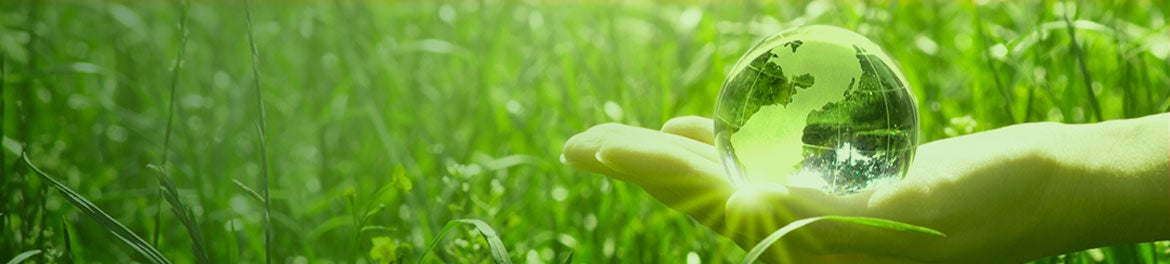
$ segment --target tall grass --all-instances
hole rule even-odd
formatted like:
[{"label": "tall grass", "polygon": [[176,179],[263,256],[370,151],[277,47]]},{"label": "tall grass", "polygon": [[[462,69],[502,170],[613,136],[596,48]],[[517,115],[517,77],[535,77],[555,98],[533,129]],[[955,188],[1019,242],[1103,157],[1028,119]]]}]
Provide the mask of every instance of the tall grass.
[{"label": "tall grass", "polygon": [[[136,251],[111,242],[108,233],[60,194],[41,195],[52,184],[28,173],[18,155],[28,149],[40,166],[131,231],[158,236],[157,252],[176,262],[193,263],[199,258],[185,242],[202,233],[208,260],[238,262],[373,262],[367,254],[378,240],[400,259],[410,261],[485,262],[498,247],[456,228],[432,248],[426,248],[452,219],[477,219],[497,231],[508,260],[516,262],[683,262],[688,254],[715,263],[742,261],[747,251],[655,201],[635,186],[571,170],[556,161],[566,138],[597,123],[618,122],[656,128],[673,116],[710,115],[726,70],[758,37],[801,24],[831,24],[853,29],[875,40],[900,62],[919,101],[924,142],[1023,122],[1052,121],[1076,123],[1149,115],[1170,108],[1170,64],[1165,53],[1170,7],[1137,1],[1076,3],[1075,13],[1062,2],[1012,3],[912,2],[884,5],[813,2],[682,5],[540,5],[479,3],[249,2],[193,1],[179,13],[182,3],[0,1],[0,126],[3,130],[0,205],[0,241],[0,261],[34,249],[49,261],[63,258],[56,221],[68,222],[71,257],[79,263],[147,261]],[[1038,263],[1092,263],[1138,259],[1167,264],[1167,245],[1146,243],[1103,248],[1044,259]],[[157,210],[170,197],[190,208],[168,226]],[[160,177],[150,177],[149,164],[158,164],[176,185],[160,199]],[[196,232],[168,232],[184,215],[201,228]],[[1007,53],[989,53],[998,45]]]},{"label": "tall grass", "polygon": [[270,216],[271,200],[270,196],[268,172],[266,139],[267,131],[266,118],[262,93],[262,86],[259,71],[259,53],[255,43],[253,25],[251,2],[250,0],[244,0],[245,8],[248,42],[250,47],[252,67],[252,73],[254,82],[256,103],[259,116],[257,124],[257,128],[259,143],[260,173],[261,177],[260,186],[264,210],[264,224],[265,230],[264,234],[265,248],[265,263],[272,263],[272,245],[273,233]]},{"label": "tall grass", "polygon": [[1015,116],[1013,113],[1013,97],[1004,83],[1003,76],[1005,72],[998,67],[994,55],[996,46],[992,45],[992,41],[988,36],[987,23],[983,22],[981,11],[982,8],[978,6],[972,6],[975,11],[972,27],[975,27],[978,34],[981,47],[986,52],[981,52],[983,59],[986,63],[986,69],[989,74],[995,89],[1000,95],[1002,99],[1001,103],[1006,120],[1010,123],[1015,123]]},{"label": "tall grass", "polygon": [[166,201],[171,207],[173,212],[187,230],[192,242],[192,253],[195,257],[197,263],[211,263],[206,251],[202,232],[191,208],[183,204],[182,200],[178,196],[178,191],[173,179],[167,172],[167,165],[171,133],[174,115],[175,94],[177,89],[179,77],[189,35],[187,29],[190,2],[184,2],[179,18],[180,22],[179,29],[181,36],[179,51],[171,68],[172,72],[170,86],[167,115],[162,147],[162,157],[159,166],[151,166],[159,179],[160,188],[158,194],[159,200],[155,218],[155,229],[152,244],[157,246],[162,224],[161,219],[162,201]]},{"label": "tall grass", "polygon": [[41,256],[42,251],[40,250],[30,250],[28,251],[22,252],[11,259],[7,263],[11,264],[15,264],[22,263],[26,261],[30,258],[36,256]]},{"label": "tall grass", "polygon": [[189,206],[185,205],[178,196],[178,189],[172,178],[166,171],[165,167],[155,166],[150,166],[155,172],[160,182],[160,189],[164,192],[160,195],[170,206],[173,213],[178,219],[181,224],[185,227],[192,242],[192,254],[195,258],[196,263],[212,263],[207,254],[206,244],[199,224],[195,217],[195,214]]},{"label": "tall grass", "polygon": [[[4,53],[0,53],[0,136],[7,135],[7,132],[5,124],[5,112],[7,99],[5,85],[6,68],[5,67],[7,59]],[[3,164],[7,159],[6,157],[7,151],[3,149],[3,137],[0,137],[0,179],[6,179],[0,183],[0,190],[9,190],[8,186],[11,181],[9,180],[7,166]],[[7,217],[0,216],[0,226],[7,227]],[[7,205],[5,207],[7,210]]]},{"label": "tall grass", "polygon": [[72,242],[68,225],[66,221],[62,220],[61,223],[62,237],[63,235],[64,252],[60,259],[62,263],[73,264],[72,250],[73,252],[72,246]]},{"label": "tall grass", "polygon": [[[1077,64],[1084,81],[1083,84],[1088,94],[1088,99],[1096,121],[1100,121],[1104,120],[1097,100],[1097,96],[1093,89],[1094,82],[1091,76],[1092,74],[1088,69],[1084,54],[1081,50],[1081,46],[1078,42],[1072,21],[1069,17],[1069,13],[1072,12],[1066,9],[1063,17],[1070,40],[1070,46],[1073,54],[1077,59]],[[1124,88],[1121,90],[1125,91],[1128,88]]]},{"label": "tall grass", "polygon": [[105,229],[143,256],[151,263],[159,264],[162,263],[171,263],[158,250],[151,246],[144,240],[102,210],[87,199],[82,196],[42,171],[33,164],[27,155],[22,155],[24,164],[43,179],[49,182],[68,201],[101,225]]},{"label": "tall grass", "polygon": [[491,253],[490,257],[495,264],[508,264],[512,263],[507,250],[497,233],[491,226],[481,220],[471,219],[457,219],[449,222],[439,231],[437,236],[429,243],[418,260],[421,263],[426,260],[427,254],[437,246],[450,231],[461,225],[471,225],[485,240]]}]

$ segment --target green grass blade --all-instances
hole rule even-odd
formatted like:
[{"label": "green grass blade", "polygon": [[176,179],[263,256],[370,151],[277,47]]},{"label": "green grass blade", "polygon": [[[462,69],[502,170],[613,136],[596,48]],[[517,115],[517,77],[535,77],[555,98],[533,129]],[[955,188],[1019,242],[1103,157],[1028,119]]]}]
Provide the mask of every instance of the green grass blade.
[{"label": "green grass blade", "polygon": [[[239,263],[242,258],[242,253],[244,250],[242,241],[245,241],[241,235],[239,229],[243,229],[238,226],[239,225],[238,221],[234,220],[229,220],[231,227],[231,232],[233,236],[233,242],[236,248],[235,253],[236,253],[235,257],[235,261],[229,261],[229,263]],[[231,257],[229,253],[229,258]]]},{"label": "green grass blade", "polygon": [[829,220],[833,221],[851,223],[871,226],[894,230],[901,231],[905,231],[933,235],[941,237],[946,237],[944,233],[928,228],[909,224],[888,220],[878,218],[860,217],[828,216],[824,216],[824,220]]},{"label": "green grass blade", "polygon": [[[6,68],[5,66],[6,58],[4,53],[0,51],[0,145],[3,145],[3,135],[6,135],[4,127],[5,107],[6,103],[5,90],[5,72]],[[2,164],[7,163],[6,152],[0,149],[0,166],[5,166]],[[10,179],[6,176],[7,172],[7,167],[0,167],[0,179]],[[6,180],[0,187],[0,189],[7,190],[8,181]],[[5,221],[0,221],[1,224]]]},{"label": "green grass blade", "polygon": [[22,263],[32,257],[37,255],[41,253],[41,250],[30,250],[17,255],[9,261],[6,263],[11,264],[15,264]]},{"label": "green grass blade", "polygon": [[1072,21],[1069,17],[1070,12],[1066,10],[1063,18],[1066,23],[1068,32],[1070,39],[1070,45],[1073,52],[1077,59],[1079,68],[1081,73],[1088,96],[1096,121],[1104,121],[1100,106],[1096,95],[1092,88],[1093,80],[1090,72],[1087,66],[1085,57],[1079,43],[1077,41],[1076,31]]},{"label": "green grass blade", "polygon": [[446,235],[446,234],[460,223],[455,221],[450,221],[443,227],[432,241],[427,245],[419,259],[418,263],[421,264],[425,260],[427,256],[438,244]]},{"label": "green grass blade", "polygon": [[795,230],[811,223],[823,220],[851,223],[902,231],[906,231],[927,234],[945,237],[943,233],[927,228],[894,221],[875,218],[861,217],[826,216],[797,220],[777,230],[764,239],[750,250],[745,258],[741,263],[747,264],[755,262],[762,254],[767,249],[773,244],[785,235]]},{"label": "green grass blade", "polygon": [[428,253],[432,251],[445,236],[449,232],[458,225],[465,224],[473,225],[476,229],[484,238],[487,242],[492,255],[493,262],[499,264],[510,264],[511,262],[508,257],[508,253],[499,237],[493,228],[483,221],[475,219],[457,219],[449,222],[442,228],[435,238],[428,244],[419,260],[419,264],[424,261]]},{"label": "green grass blade", "polygon": [[753,247],[747,254],[741,263],[754,263],[764,251],[786,234],[796,229],[816,221],[825,219],[822,217],[815,217],[813,218],[801,219],[788,224],[774,232]]},{"label": "green grass blade", "polygon": [[181,40],[178,53],[172,67],[172,73],[170,85],[170,97],[168,103],[168,108],[167,121],[164,135],[163,148],[163,162],[167,160],[175,107],[176,90],[178,85],[179,75],[186,49],[187,43],[189,41],[188,18],[188,14],[190,7],[189,0],[184,2],[184,5],[180,20],[180,28]]},{"label": "green grass blade", "polygon": [[[162,210],[163,203],[161,200],[156,202],[157,209],[156,210],[154,219],[155,225],[153,232],[151,243],[154,246],[159,246],[159,241],[161,233],[162,219],[161,217],[163,209]],[[156,197],[163,197],[162,189],[160,188]]]},{"label": "green grass blade", "polygon": [[494,262],[498,264],[505,263],[511,263],[507,251],[500,238],[493,228],[484,222],[479,220],[470,219],[468,220],[458,220],[465,223],[473,224],[489,244],[489,248],[491,251]]},{"label": "green grass blade", "polygon": [[237,186],[238,187],[246,193],[252,198],[256,201],[262,204],[264,204],[264,198],[258,193],[254,190],[243,183],[235,179],[231,179]]},{"label": "green grass blade", "polygon": [[67,263],[71,264],[74,263],[72,253],[72,245],[70,232],[66,220],[62,219],[61,223],[61,227],[63,232],[64,238],[64,251],[62,255],[64,259],[63,263]]},{"label": "green grass blade", "polygon": [[369,226],[362,226],[359,231],[359,233],[363,234],[368,233],[384,233],[388,234],[394,231],[395,230],[394,228],[380,225],[373,225]]},{"label": "green grass blade", "polygon": [[173,213],[187,230],[192,242],[192,249],[196,259],[196,263],[206,264],[211,262],[207,254],[205,247],[205,241],[202,236],[202,232],[198,223],[195,219],[194,214],[188,206],[184,205],[178,196],[178,191],[172,177],[166,173],[164,168],[152,165],[147,166],[154,170],[162,186],[163,196],[171,208]]},{"label": "green grass blade", "polygon": [[32,163],[26,154],[23,158],[25,164],[44,179],[48,181],[70,202],[124,242],[148,260],[148,262],[157,264],[164,263],[171,263],[156,249],[150,245],[140,237],[128,229],[91,202],[36,167]]},{"label": "green grass blade", "polygon": [[[189,38],[188,23],[188,13],[190,5],[189,0],[184,3],[180,18],[180,32],[182,36],[179,48],[178,54],[171,68],[172,72],[170,86],[170,92],[166,125],[164,134],[162,158],[161,164],[165,167],[169,151],[169,144],[171,136],[171,130],[174,117],[176,93],[179,75]],[[162,207],[160,203],[155,215],[155,229],[153,233],[152,244],[157,246],[161,232],[160,231],[162,225],[161,218]],[[161,188],[159,192],[159,197],[163,196]]]},{"label": "green grass blade", "polygon": [[569,264],[573,263],[574,255],[574,251],[570,251],[568,254],[561,263]]},{"label": "green grass blade", "polygon": [[262,94],[262,85],[259,72],[259,57],[254,35],[252,13],[250,0],[245,1],[245,10],[247,30],[247,35],[251,53],[252,71],[255,86],[257,105],[259,117],[257,127],[258,127],[261,168],[261,182],[260,187],[264,205],[265,241],[265,263],[271,263],[273,250],[272,243],[274,234],[272,229],[269,190],[269,184],[266,145],[266,119]]},{"label": "green grass blade", "polygon": [[987,23],[982,20],[982,15],[978,6],[973,6],[974,12],[974,23],[977,28],[976,30],[980,38],[984,52],[981,52],[985,61],[992,79],[1003,100],[1003,110],[1009,123],[1016,123],[1015,115],[1013,112],[1013,99],[1010,92],[1002,79],[1000,70],[996,65],[996,59],[991,55],[990,50],[992,46],[987,27]]},{"label": "green grass blade", "polygon": [[1125,245],[1118,245],[1101,248],[1106,254],[1108,262],[1113,263],[1145,263],[1142,258],[1138,250],[1138,244],[1129,244]]}]

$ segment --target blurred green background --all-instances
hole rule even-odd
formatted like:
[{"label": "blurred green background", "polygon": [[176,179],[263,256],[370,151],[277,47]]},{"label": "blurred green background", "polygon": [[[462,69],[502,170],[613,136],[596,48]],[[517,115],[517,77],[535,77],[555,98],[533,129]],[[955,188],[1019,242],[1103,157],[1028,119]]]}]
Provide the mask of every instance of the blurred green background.
[{"label": "blurred green background", "polygon": [[[367,263],[378,257],[414,262],[450,219],[480,219],[497,231],[511,260],[522,263],[561,262],[571,257],[577,263],[717,263],[739,261],[744,251],[683,215],[661,205],[633,185],[571,170],[557,161],[565,139],[604,121],[656,128],[675,115],[711,116],[719,88],[729,67],[759,38],[797,25],[826,24],[852,29],[874,40],[901,64],[918,99],[923,142],[1025,122],[1052,121],[1079,123],[1164,113],[1170,105],[1170,4],[1160,1],[981,2],[737,2],[733,4],[650,2],[616,4],[455,1],[393,3],[321,0],[253,3],[251,12],[267,128],[266,148],[274,263]],[[158,176],[146,166],[164,163],[205,242],[204,250],[214,263],[261,262],[265,259],[264,206],[233,181],[260,191],[264,166],[260,158],[259,116],[245,5],[242,1],[194,1],[188,10],[181,1],[61,1],[0,0],[0,60],[2,67],[3,180],[0,196],[0,262],[37,249],[29,261],[120,263],[145,260],[32,173],[19,157],[25,150],[31,161],[179,263],[196,262],[191,236],[160,194]],[[1170,263],[1167,241],[1102,248],[1043,259],[1037,263]],[[490,262],[490,247],[474,229],[458,227],[439,242],[426,260],[456,263]],[[185,42],[182,15],[188,14]]]}]

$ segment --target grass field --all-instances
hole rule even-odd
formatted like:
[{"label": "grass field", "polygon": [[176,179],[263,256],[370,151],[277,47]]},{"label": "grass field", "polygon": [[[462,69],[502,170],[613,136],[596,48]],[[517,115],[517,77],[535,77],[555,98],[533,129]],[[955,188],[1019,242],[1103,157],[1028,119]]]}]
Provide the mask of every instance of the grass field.
[{"label": "grass field", "polygon": [[[444,4],[325,1],[259,2],[195,0],[187,9],[182,1],[0,0],[0,79],[3,138],[0,213],[0,262],[28,256],[27,261],[124,263],[150,261],[110,232],[113,221],[99,222],[71,202],[83,196],[172,262],[253,263],[369,263],[376,257],[415,262],[450,220],[476,218],[492,228],[502,243],[492,247],[475,228],[455,227],[428,254],[426,261],[457,263],[492,262],[492,249],[504,249],[514,262],[636,263],[733,262],[743,258],[743,249],[655,201],[636,186],[572,170],[557,160],[565,139],[598,123],[618,122],[656,128],[673,116],[710,115],[727,69],[759,38],[796,25],[827,24],[852,29],[875,40],[900,62],[918,100],[924,142],[1025,122],[1046,121],[1082,123],[1167,112],[1170,105],[1170,5],[1164,1],[1079,1],[1018,4],[936,1],[889,4],[806,2],[686,5],[673,3],[599,4],[564,3],[518,4],[454,1]],[[1170,263],[1168,241],[1102,248],[1043,259],[1036,263]],[[20,154],[77,195],[65,196],[27,166]],[[160,192],[160,182],[174,188]]]}]

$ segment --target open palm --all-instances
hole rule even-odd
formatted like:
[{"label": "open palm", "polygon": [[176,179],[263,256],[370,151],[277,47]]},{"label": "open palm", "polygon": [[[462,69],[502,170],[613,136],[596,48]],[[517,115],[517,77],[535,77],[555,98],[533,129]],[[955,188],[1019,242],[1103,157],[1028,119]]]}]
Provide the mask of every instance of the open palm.
[{"label": "open palm", "polygon": [[749,248],[779,227],[802,218],[830,215],[877,217],[932,228],[947,234],[947,238],[842,223],[820,222],[812,224],[788,236],[766,253],[765,259],[802,263],[839,261],[877,263],[936,262],[954,263],[959,262],[982,263],[1021,262],[1059,252],[1026,244],[1023,229],[1036,225],[1034,215],[1047,212],[1041,207],[1055,162],[1031,151],[1035,127],[1047,124],[1035,124],[1028,128],[1006,128],[934,142],[920,146],[907,177],[896,184],[848,196],[837,196],[814,189],[760,183],[734,189],[727,180],[712,141],[712,120],[699,117],[681,117],[669,120],[660,131],[618,124],[601,124],[573,137],[566,143],[562,159],[566,164],[581,170],[603,174],[611,178],[636,184],[662,203],[689,216],[735,241],[742,247]]}]

